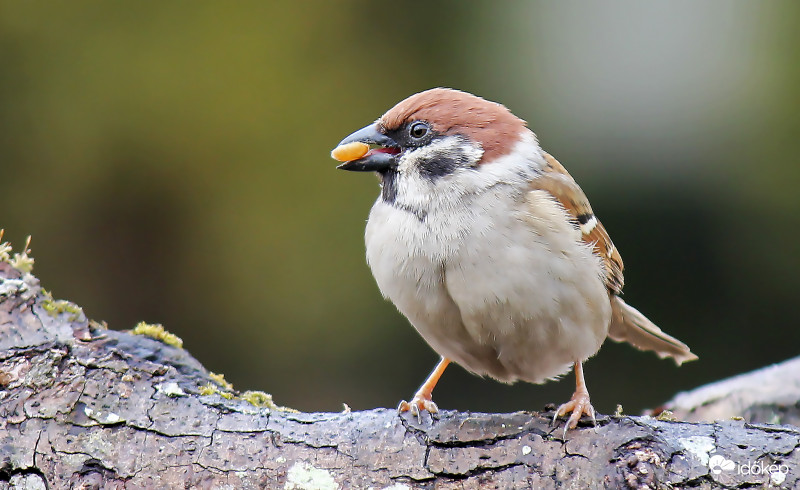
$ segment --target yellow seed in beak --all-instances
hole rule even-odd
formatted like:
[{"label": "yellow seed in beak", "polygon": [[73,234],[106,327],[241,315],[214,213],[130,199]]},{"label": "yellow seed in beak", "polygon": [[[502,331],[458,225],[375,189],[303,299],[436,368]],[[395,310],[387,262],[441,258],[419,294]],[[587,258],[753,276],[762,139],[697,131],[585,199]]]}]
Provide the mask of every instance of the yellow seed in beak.
[{"label": "yellow seed in beak", "polygon": [[359,142],[354,142],[342,145],[341,145],[332,150],[331,157],[336,160],[342,162],[347,162],[359,159],[366,155],[369,150],[369,145]]}]

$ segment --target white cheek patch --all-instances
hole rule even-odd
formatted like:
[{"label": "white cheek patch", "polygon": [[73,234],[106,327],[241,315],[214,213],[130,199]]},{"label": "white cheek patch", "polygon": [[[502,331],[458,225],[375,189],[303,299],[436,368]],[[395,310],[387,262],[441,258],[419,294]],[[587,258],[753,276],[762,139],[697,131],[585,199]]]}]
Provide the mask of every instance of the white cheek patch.
[{"label": "white cheek patch", "polygon": [[[465,196],[481,194],[485,190],[498,185],[506,185],[520,189],[525,189],[530,181],[545,165],[543,154],[533,133],[527,130],[515,144],[511,152],[491,162],[478,164],[485,151],[481,147],[458,135],[440,138],[423,147],[408,151],[398,157],[397,177],[394,182],[396,194],[391,202],[397,207],[421,216],[426,216],[439,210],[451,213],[453,209],[463,206]],[[448,158],[456,161],[451,169],[431,169],[428,161]],[[431,171],[444,170],[433,177]]]},{"label": "white cheek patch", "polygon": [[522,185],[532,179],[535,174],[543,168],[544,162],[542,151],[533,132],[527,131],[514,146],[511,152],[491,162],[479,165],[475,172],[463,172],[459,177],[461,186],[468,192],[478,192],[500,183],[508,183],[514,185]]},{"label": "white cheek patch", "polygon": [[477,163],[483,155],[483,149],[477,145],[468,143],[463,137],[457,136],[447,136],[447,137],[436,139],[427,145],[418,148],[403,154],[399,161],[398,169],[400,173],[405,174],[418,173],[419,169],[419,162],[441,158],[448,155],[457,156],[459,160],[473,162]]}]

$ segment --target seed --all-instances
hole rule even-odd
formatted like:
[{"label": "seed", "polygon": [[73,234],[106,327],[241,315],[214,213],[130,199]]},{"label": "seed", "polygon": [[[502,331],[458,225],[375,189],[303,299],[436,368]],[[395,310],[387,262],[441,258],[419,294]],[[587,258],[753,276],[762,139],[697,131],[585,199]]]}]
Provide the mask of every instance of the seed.
[{"label": "seed", "polygon": [[369,150],[369,145],[359,142],[354,142],[342,145],[341,145],[332,150],[331,155],[332,158],[338,161],[345,162],[356,160],[366,155]]}]

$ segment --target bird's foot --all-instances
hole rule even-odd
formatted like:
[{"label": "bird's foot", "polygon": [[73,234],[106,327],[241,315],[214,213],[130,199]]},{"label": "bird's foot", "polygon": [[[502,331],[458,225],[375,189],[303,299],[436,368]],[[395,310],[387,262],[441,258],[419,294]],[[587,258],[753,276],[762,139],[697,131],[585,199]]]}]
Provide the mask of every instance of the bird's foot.
[{"label": "bird's foot", "polygon": [[418,422],[421,422],[421,414],[425,411],[429,412],[433,418],[437,418],[439,410],[436,404],[433,402],[430,394],[425,394],[417,392],[410,402],[404,400],[400,402],[398,409],[398,413],[409,412],[418,419]]},{"label": "bird's foot", "polygon": [[564,428],[564,437],[568,429],[574,429],[583,415],[588,415],[592,420],[595,426],[597,425],[594,408],[591,404],[588,392],[583,390],[578,390],[572,396],[570,401],[559,406],[553,418],[553,424],[555,424],[557,418],[571,412],[571,414]]},{"label": "bird's foot", "polygon": [[425,411],[429,412],[432,418],[438,418],[438,407],[432,400],[432,392],[436,384],[444,371],[451,361],[443,356],[440,361],[426,380],[418,390],[410,402],[404,400],[399,403],[398,412],[401,414],[406,411],[410,411],[412,415],[416,416],[418,422],[421,423],[421,414]]}]

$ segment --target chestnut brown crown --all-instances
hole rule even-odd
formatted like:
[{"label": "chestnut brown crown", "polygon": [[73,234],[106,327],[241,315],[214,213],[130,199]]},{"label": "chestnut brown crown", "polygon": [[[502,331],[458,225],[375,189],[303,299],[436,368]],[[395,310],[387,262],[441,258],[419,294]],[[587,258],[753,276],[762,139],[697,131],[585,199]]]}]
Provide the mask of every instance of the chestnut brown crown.
[{"label": "chestnut brown crown", "polygon": [[430,124],[434,131],[443,135],[461,135],[481,145],[484,151],[481,163],[490,162],[512,151],[515,144],[527,129],[527,123],[510,112],[505,106],[462,91],[448,88],[434,88],[412,95],[397,104],[383,115],[377,122],[382,130],[387,132],[396,130],[414,121],[424,121]]}]

